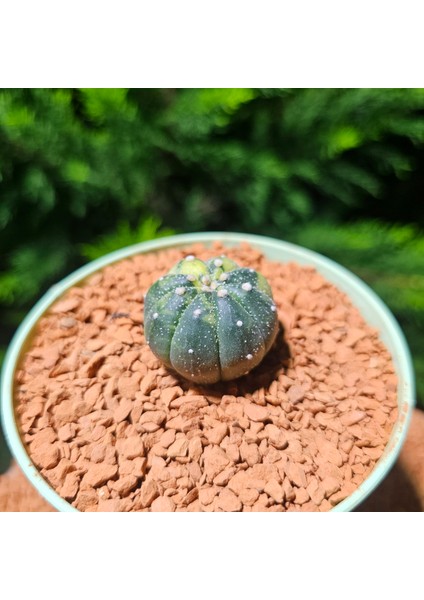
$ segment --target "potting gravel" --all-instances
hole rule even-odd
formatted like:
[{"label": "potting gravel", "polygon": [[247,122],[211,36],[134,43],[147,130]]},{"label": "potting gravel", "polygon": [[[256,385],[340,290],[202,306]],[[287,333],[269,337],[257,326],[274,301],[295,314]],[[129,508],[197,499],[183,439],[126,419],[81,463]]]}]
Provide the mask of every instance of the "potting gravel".
[{"label": "potting gravel", "polygon": [[[70,290],[42,317],[17,371],[15,392],[17,418],[31,459],[51,486],[65,499],[82,511],[327,511],[351,494],[364,481],[384,451],[397,415],[397,382],[390,355],[379,338],[378,331],[368,326],[348,297],[311,268],[292,263],[283,264],[267,260],[259,251],[245,244],[230,249],[217,242],[211,249],[198,244],[186,248],[139,255],[110,265]],[[143,300],[149,286],[183,257],[192,254],[204,260],[222,254],[263,274],[271,285],[281,326],[275,345],[257,368],[241,379],[209,386],[195,385],[170,372],[150,351],[143,334]]]}]

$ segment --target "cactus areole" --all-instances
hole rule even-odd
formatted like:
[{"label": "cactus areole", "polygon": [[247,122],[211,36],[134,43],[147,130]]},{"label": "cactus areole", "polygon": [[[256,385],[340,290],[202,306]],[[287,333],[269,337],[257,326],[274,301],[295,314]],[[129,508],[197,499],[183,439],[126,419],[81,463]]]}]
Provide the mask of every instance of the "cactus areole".
[{"label": "cactus areole", "polygon": [[276,309],[269,284],[261,274],[250,268],[243,268],[224,256],[213,258],[205,262],[190,255],[177,263],[166,276],[162,277],[153,284],[146,294],[144,308],[144,326],[145,338],[153,353],[167,365],[186,379],[203,384],[208,384],[235,379],[247,373],[260,363],[273,344],[278,330],[278,323]]}]

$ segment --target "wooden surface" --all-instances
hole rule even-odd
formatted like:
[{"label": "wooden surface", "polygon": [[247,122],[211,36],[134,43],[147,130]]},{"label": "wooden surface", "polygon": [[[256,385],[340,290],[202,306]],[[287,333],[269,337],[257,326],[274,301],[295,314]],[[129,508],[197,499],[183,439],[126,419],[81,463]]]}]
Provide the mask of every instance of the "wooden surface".
[{"label": "wooden surface", "polygon": [[[359,511],[379,512],[424,511],[424,412],[415,409],[407,438],[398,461],[387,477],[373,494],[359,507]],[[12,463],[9,469],[0,476],[0,512],[45,512],[54,510],[43,499],[26,479],[16,464]]]}]

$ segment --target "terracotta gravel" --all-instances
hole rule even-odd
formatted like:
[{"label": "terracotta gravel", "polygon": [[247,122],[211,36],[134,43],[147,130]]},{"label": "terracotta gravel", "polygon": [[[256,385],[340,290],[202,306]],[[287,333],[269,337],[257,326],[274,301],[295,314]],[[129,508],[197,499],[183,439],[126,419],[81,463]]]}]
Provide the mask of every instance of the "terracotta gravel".
[{"label": "terracotta gravel", "polygon": [[[82,511],[327,511],[353,492],[368,475],[384,450],[397,415],[396,378],[390,356],[373,328],[368,327],[347,297],[311,268],[269,261],[248,245],[228,249],[217,243],[211,250],[196,244],[182,251],[174,249],[138,256],[115,263],[68,291],[41,320],[18,371],[16,385],[16,411],[29,454],[45,478],[60,495]],[[270,282],[282,327],[275,345],[258,368],[239,380],[203,387],[186,381],[168,371],[151,352],[143,336],[143,298],[149,286],[185,255],[193,254],[204,260],[223,253],[242,265],[259,270]]]}]

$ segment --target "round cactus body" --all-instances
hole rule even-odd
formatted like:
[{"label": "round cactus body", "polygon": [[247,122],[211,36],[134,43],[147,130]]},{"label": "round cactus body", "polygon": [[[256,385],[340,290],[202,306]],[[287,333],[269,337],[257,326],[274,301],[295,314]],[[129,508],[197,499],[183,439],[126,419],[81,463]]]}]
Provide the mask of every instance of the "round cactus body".
[{"label": "round cactus body", "polygon": [[204,262],[189,255],[176,265],[166,276],[162,277],[151,286],[145,298],[144,315],[144,329],[146,340],[154,354],[168,366],[184,377],[192,381],[205,384],[234,379],[244,375],[259,364],[274,342],[278,329],[276,309],[269,284],[261,274],[252,269],[240,267],[224,255]]}]

